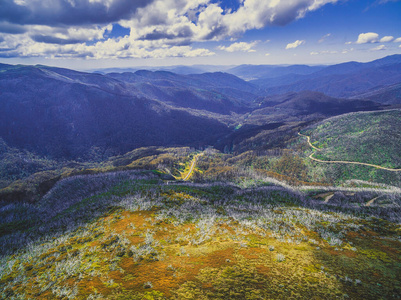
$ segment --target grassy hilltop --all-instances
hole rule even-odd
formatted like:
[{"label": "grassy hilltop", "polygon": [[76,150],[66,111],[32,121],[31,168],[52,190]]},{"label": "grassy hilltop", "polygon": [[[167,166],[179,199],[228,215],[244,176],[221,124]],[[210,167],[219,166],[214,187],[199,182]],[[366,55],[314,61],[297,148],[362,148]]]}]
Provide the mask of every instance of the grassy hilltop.
[{"label": "grassy hilltop", "polygon": [[[1,249],[0,296],[5,299],[288,299],[314,298],[319,299],[392,299],[401,294],[400,227],[397,223],[401,215],[399,189],[338,189],[322,186],[311,186],[307,189],[295,188],[288,185],[297,183],[289,176],[261,169],[246,168],[246,158],[226,155],[210,150],[199,156],[192,183],[175,181],[171,175],[186,171],[195,153],[188,149],[170,149],[168,154],[159,148],[152,151],[134,152],[123,157],[114,159],[103,167],[110,171],[123,167],[128,170],[87,175],[68,176],[58,181],[50,191],[34,203],[16,202],[6,206],[1,210],[0,239]],[[261,156],[254,161],[263,162]]]},{"label": "grassy hilltop", "polygon": [[[401,141],[401,135],[399,129],[401,126],[401,110],[387,110],[389,111],[351,113],[327,119],[302,131],[305,135],[309,135],[312,145],[320,150],[313,150],[313,157],[327,162],[336,161],[357,162],[371,164],[391,169],[401,169],[401,159],[399,146]],[[336,184],[340,184],[348,180],[357,179],[373,182],[377,182],[399,186],[401,178],[401,172],[393,172],[369,166],[352,164],[336,163],[328,163],[316,162],[309,159],[313,167],[321,168],[322,172]],[[312,147],[308,147],[307,155],[311,154]]]},{"label": "grassy hilltop", "polygon": [[311,134],[312,144],[318,148],[323,149],[315,156],[325,160],[338,160],[362,162],[374,164],[390,168],[401,168],[401,159],[399,146],[401,143],[401,110],[393,110],[389,111],[360,113],[352,113],[331,118],[326,120],[314,127],[310,130]]},{"label": "grassy hilltop", "polygon": [[[399,277],[401,270],[399,228],[392,223],[374,217],[357,213],[351,208],[347,210],[340,207],[328,206],[287,189],[268,186],[243,190],[231,185],[219,183],[202,185],[162,184],[158,176],[151,173],[133,172],[124,174],[78,177],[64,180],[40,202],[37,210],[29,206],[13,206],[15,219],[29,213],[32,222],[30,227],[8,235],[3,243],[13,242],[39,230],[44,236],[36,236],[38,243],[28,244],[24,250],[16,254],[3,257],[1,267],[1,296],[9,299],[22,297],[41,299],[280,299],[313,297],[329,299],[362,297],[366,299],[391,298],[401,292]],[[358,195],[360,202],[374,196],[365,193]],[[98,193],[87,191],[90,186],[97,186]]]}]

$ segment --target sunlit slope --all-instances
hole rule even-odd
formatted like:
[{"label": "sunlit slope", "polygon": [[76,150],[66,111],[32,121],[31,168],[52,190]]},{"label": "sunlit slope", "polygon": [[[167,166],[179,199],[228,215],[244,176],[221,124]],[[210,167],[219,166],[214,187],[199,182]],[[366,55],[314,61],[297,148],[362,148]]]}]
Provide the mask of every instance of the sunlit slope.
[{"label": "sunlit slope", "polygon": [[[394,223],[373,217],[377,211],[370,208],[338,205],[339,197],[345,201],[367,201],[377,197],[375,193],[337,194],[327,203],[278,186],[261,186],[257,188],[244,189],[225,183],[201,184],[166,184],[153,172],[135,171],[69,178],[59,182],[37,205],[15,204],[8,206],[2,211],[13,217],[1,218],[0,250],[7,255],[0,257],[0,299],[194,299],[365,299],[394,298],[401,293],[400,272],[400,255],[399,227]],[[382,208],[392,216],[399,216],[399,210]]]},{"label": "sunlit slope", "polygon": [[395,169],[401,168],[401,152],[400,148],[401,142],[401,110],[388,110],[390,111],[352,113],[331,118],[324,121],[303,132],[310,136],[312,145],[322,150],[316,152],[314,157],[322,160],[331,161],[347,161],[367,163]]}]

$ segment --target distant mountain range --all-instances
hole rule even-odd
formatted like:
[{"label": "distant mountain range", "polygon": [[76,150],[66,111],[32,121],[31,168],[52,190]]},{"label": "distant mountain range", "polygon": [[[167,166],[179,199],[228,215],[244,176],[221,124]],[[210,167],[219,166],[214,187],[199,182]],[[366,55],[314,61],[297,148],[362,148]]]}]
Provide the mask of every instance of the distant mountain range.
[{"label": "distant mountain range", "polygon": [[293,75],[309,75],[324,69],[324,66],[293,65],[289,66],[262,65],[261,65],[241,65],[236,67],[228,69],[226,72],[237,76],[246,80],[270,79],[284,76]]},{"label": "distant mountain range", "polygon": [[[226,70],[237,75],[220,72],[196,74],[178,74],[168,71],[139,70],[134,72],[88,73],[46,66],[0,65],[0,137],[10,146],[54,158],[89,159],[96,153],[104,157],[123,153],[142,146],[199,146],[214,145],[221,149],[233,149],[234,144],[239,144],[272,128],[271,123],[294,128],[303,122],[309,122],[348,112],[383,109],[400,102],[401,66],[401,55],[395,55],[368,63],[351,62],[332,66],[239,66]],[[248,78],[252,76],[259,79],[246,81],[238,77]]]},{"label": "distant mountain range", "polygon": [[378,86],[391,85],[401,82],[401,55],[393,55],[367,63],[362,63],[352,62],[330,66],[309,74],[297,74],[293,73],[273,78],[261,78],[250,81],[250,82],[259,86],[264,89],[267,94],[271,95],[308,90],[321,92],[333,97],[351,97]]},{"label": "distant mountain range", "polygon": [[201,74],[209,72],[224,72],[234,67],[232,66],[206,65],[193,65],[189,66],[181,65],[176,66],[152,67],[144,67],[122,68],[105,68],[89,70],[86,72],[100,73],[98,74],[119,73],[124,73],[129,72],[134,73],[139,70],[158,71],[166,71],[182,75],[197,74]]}]

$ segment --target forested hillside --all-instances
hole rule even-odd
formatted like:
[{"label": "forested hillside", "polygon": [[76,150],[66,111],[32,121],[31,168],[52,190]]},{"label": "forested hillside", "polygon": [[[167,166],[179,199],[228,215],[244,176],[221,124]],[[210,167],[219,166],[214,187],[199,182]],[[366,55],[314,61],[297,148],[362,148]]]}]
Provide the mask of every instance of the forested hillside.
[{"label": "forested hillside", "polygon": [[311,140],[313,145],[322,150],[317,152],[315,156],[325,160],[338,160],[362,162],[369,163],[396,169],[401,168],[401,159],[399,146],[401,142],[401,112],[399,109],[390,111],[361,113],[352,113],[328,119],[318,124],[307,130],[311,135]]}]

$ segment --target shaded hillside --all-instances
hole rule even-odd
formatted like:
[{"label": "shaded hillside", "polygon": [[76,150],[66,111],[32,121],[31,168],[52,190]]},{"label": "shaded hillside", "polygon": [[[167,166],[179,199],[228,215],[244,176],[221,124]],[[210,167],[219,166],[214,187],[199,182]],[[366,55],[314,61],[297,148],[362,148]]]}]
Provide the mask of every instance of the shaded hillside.
[{"label": "shaded hillside", "polygon": [[[65,69],[42,66],[0,65],[0,136],[9,146],[52,158],[79,159],[105,159],[111,155],[123,153],[142,146],[200,146],[213,145],[221,150],[246,149],[268,144],[273,147],[271,143],[263,143],[264,131],[270,132],[271,123],[283,123],[284,128],[292,128],[293,124],[318,120],[335,115],[354,111],[373,110],[381,109],[380,105],[370,101],[336,99],[317,92],[288,93],[283,95],[264,97],[259,88],[233,75],[221,72],[192,75],[180,75],[163,71],[153,72],[141,70],[134,73],[110,74],[105,75],[86,73]],[[294,66],[295,69],[304,68],[304,66]],[[273,140],[278,143],[283,144],[277,139]],[[394,66],[389,66],[396,73]]]},{"label": "shaded hillside", "polygon": [[355,111],[378,110],[382,108],[382,106],[372,101],[341,99],[330,97],[318,92],[305,91],[298,93],[289,93],[282,95],[267,97],[259,101],[259,109],[254,110],[244,118],[235,131],[222,138],[215,144],[217,148],[223,151],[231,150],[235,152],[243,152],[252,149],[264,149],[284,147],[287,140],[296,134],[298,129],[301,124],[304,126],[310,122],[341,114]]},{"label": "shaded hillside", "polygon": [[[265,98],[261,103],[261,106],[271,107],[275,110],[279,110],[288,114],[289,115],[306,115],[319,114],[322,116],[331,116],[345,113],[355,111],[374,110],[379,109],[380,105],[371,101],[359,100],[342,99],[331,97],[319,92],[307,91],[303,91],[298,93],[287,93],[283,95],[274,96]],[[270,108],[265,108],[260,110],[255,111],[254,114],[269,112]]]},{"label": "shaded hillside", "polygon": [[25,178],[34,173],[51,169],[61,168],[61,163],[56,161],[47,159],[26,151],[22,151],[16,148],[9,147],[1,137],[0,140],[0,189],[4,188],[14,181]]},{"label": "shaded hillside", "polygon": [[356,99],[356,97],[361,99],[361,98],[377,102],[378,103],[386,104],[391,105],[397,105],[401,104],[401,83],[397,83],[397,84],[382,87],[382,86],[378,87],[355,96]]},{"label": "shaded hillside", "polygon": [[389,110],[391,111],[357,113],[353,113],[339,116],[328,119],[310,128],[306,132],[311,135],[311,140],[314,145],[323,150],[316,153],[314,157],[326,160],[335,160],[350,161],[368,163],[390,168],[401,168],[400,150],[399,146],[401,142],[401,110]]},{"label": "shaded hillside", "polygon": [[239,112],[245,112],[249,107],[250,103],[262,93],[258,87],[246,82],[241,79],[230,74],[220,72],[189,75],[180,75],[164,71],[158,71],[154,72],[143,70],[132,73],[112,73],[105,75],[125,82],[131,87],[132,86],[139,95],[160,100],[169,104],[182,107],[206,110],[226,114],[232,111]]},{"label": "shaded hillside", "polygon": [[104,75],[93,73],[88,73],[78,72],[73,70],[43,66],[35,67],[46,73],[51,78],[66,82],[73,82],[93,86],[111,93],[145,98],[156,99],[171,105],[187,108],[199,109],[221,113],[228,114],[233,111],[238,112],[245,111],[248,107],[250,102],[262,93],[259,88],[232,75],[224,73],[209,73],[197,75],[180,75],[165,71],[159,71],[153,72],[144,70],[140,70],[134,73],[112,73]]},{"label": "shaded hillside", "polygon": [[[63,70],[63,75],[38,68],[34,67],[21,67],[0,73],[0,136],[11,146],[25,149],[43,155],[68,158],[91,157],[94,151],[107,156],[117,153],[123,153],[138,147],[154,145],[201,145],[213,142],[216,137],[227,132],[226,126],[210,118],[194,116],[185,111],[169,107],[159,101],[129,95],[129,91],[122,82],[96,74],[90,76],[72,71],[75,78],[64,76],[71,70]],[[100,77],[101,82],[90,82]]]}]

